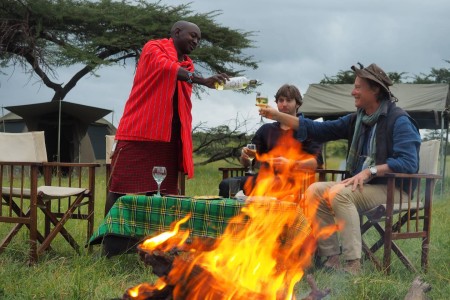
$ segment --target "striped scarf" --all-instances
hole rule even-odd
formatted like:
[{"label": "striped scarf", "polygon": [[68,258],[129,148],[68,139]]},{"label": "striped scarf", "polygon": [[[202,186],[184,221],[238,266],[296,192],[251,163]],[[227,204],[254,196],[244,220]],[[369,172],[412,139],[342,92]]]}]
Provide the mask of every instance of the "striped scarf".
[{"label": "striped scarf", "polygon": [[[363,109],[358,109],[357,114],[354,134],[353,135],[352,142],[348,153],[346,169],[350,174],[354,174],[355,169],[357,166],[358,160],[361,154],[364,141],[364,138],[362,134],[362,126],[363,124],[371,127],[376,124],[377,121],[387,102],[388,101],[382,101],[379,107],[375,113],[371,115],[367,115]],[[366,161],[368,166],[372,165],[375,161],[376,149],[376,145],[375,132],[371,135],[371,139],[369,142],[370,147],[368,155],[368,161]]]}]

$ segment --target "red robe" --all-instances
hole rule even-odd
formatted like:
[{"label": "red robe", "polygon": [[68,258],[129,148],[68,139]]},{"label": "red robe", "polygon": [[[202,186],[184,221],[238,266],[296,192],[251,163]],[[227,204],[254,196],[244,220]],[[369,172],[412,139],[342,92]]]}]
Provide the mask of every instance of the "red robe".
[{"label": "red robe", "polygon": [[188,174],[189,178],[193,177],[194,171],[192,152],[192,117],[191,113],[192,103],[190,98],[192,93],[192,85],[184,81],[177,81],[177,74],[180,66],[191,72],[195,72],[192,60],[185,54],[184,61],[179,62],[176,50],[172,39],[162,39],[148,41],[144,46],[139,61],[132,89],[124,110],[116,135],[116,140],[147,141],[160,141],[169,142],[171,135],[171,126],[173,115],[173,97],[176,86],[178,90],[178,107],[181,124],[182,158],[183,171]]}]

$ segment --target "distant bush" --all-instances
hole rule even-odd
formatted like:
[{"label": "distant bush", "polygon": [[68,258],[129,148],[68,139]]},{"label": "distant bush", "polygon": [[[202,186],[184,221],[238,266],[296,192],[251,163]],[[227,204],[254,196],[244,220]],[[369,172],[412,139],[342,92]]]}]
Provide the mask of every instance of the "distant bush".
[{"label": "distant bush", "polygon": [[340,157],[344,158],[346,157],[347,149],[347,140],[339,140],[335,141],[329,142],[326,145],[326,156],[329,157]]}]

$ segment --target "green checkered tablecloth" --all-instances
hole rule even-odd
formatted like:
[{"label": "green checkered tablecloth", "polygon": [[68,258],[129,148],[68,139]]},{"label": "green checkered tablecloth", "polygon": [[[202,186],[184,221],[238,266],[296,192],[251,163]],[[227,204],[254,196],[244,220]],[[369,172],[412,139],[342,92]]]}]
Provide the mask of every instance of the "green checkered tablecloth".
[{"label": "green checkered tablecloth", "polygon": [[[124,196],[119,198],[91,238],[88,243],[92,245],[101,243],[104,237],[108,235],[112,235],[137,238],[140,239],[148,236],[152,236],[170,230],[170,226],[173,222],[178,221],[190,213],[191,215],[190,219],[185,223],[181,225],[181,229],[185,230],[189,228],[191,237],[199,237],[218,238],[225,230],[229,223],[230,219],[238,215],[245,204],[244,202],[232,199],[222,199],[206,200],[187,198],[157,197],[151,196]],[[275,201],[280,210],[295,209],[299,211],[299,217],[293,226],[295,232],[301,231],[305,232],[310,230],[305,225],[305,220],[298,207],[293,203],[281,202]],[[232,223],[237,228],[243,224]],[[245,223],[245,217],[241,221]],[[274,206],[273,202],[269,206]]]}]

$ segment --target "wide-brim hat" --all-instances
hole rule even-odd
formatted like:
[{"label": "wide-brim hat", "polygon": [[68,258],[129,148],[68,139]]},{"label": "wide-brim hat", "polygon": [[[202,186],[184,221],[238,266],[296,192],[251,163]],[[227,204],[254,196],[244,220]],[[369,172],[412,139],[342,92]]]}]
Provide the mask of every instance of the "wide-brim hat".
[{"label": "wide-brim hat", "polygon": [[389,86],[392,86],[393,84],[391,80],[385,72],[379,67],[375,64],[373,63],[368,66],[369,67],[364,68],[362,64],[358,63],[360,67],[360,68],[353,66],[350,68],[355,72],[358,77],[365,78],[373,81],[379,84],[389,93],[390,93]]}]

